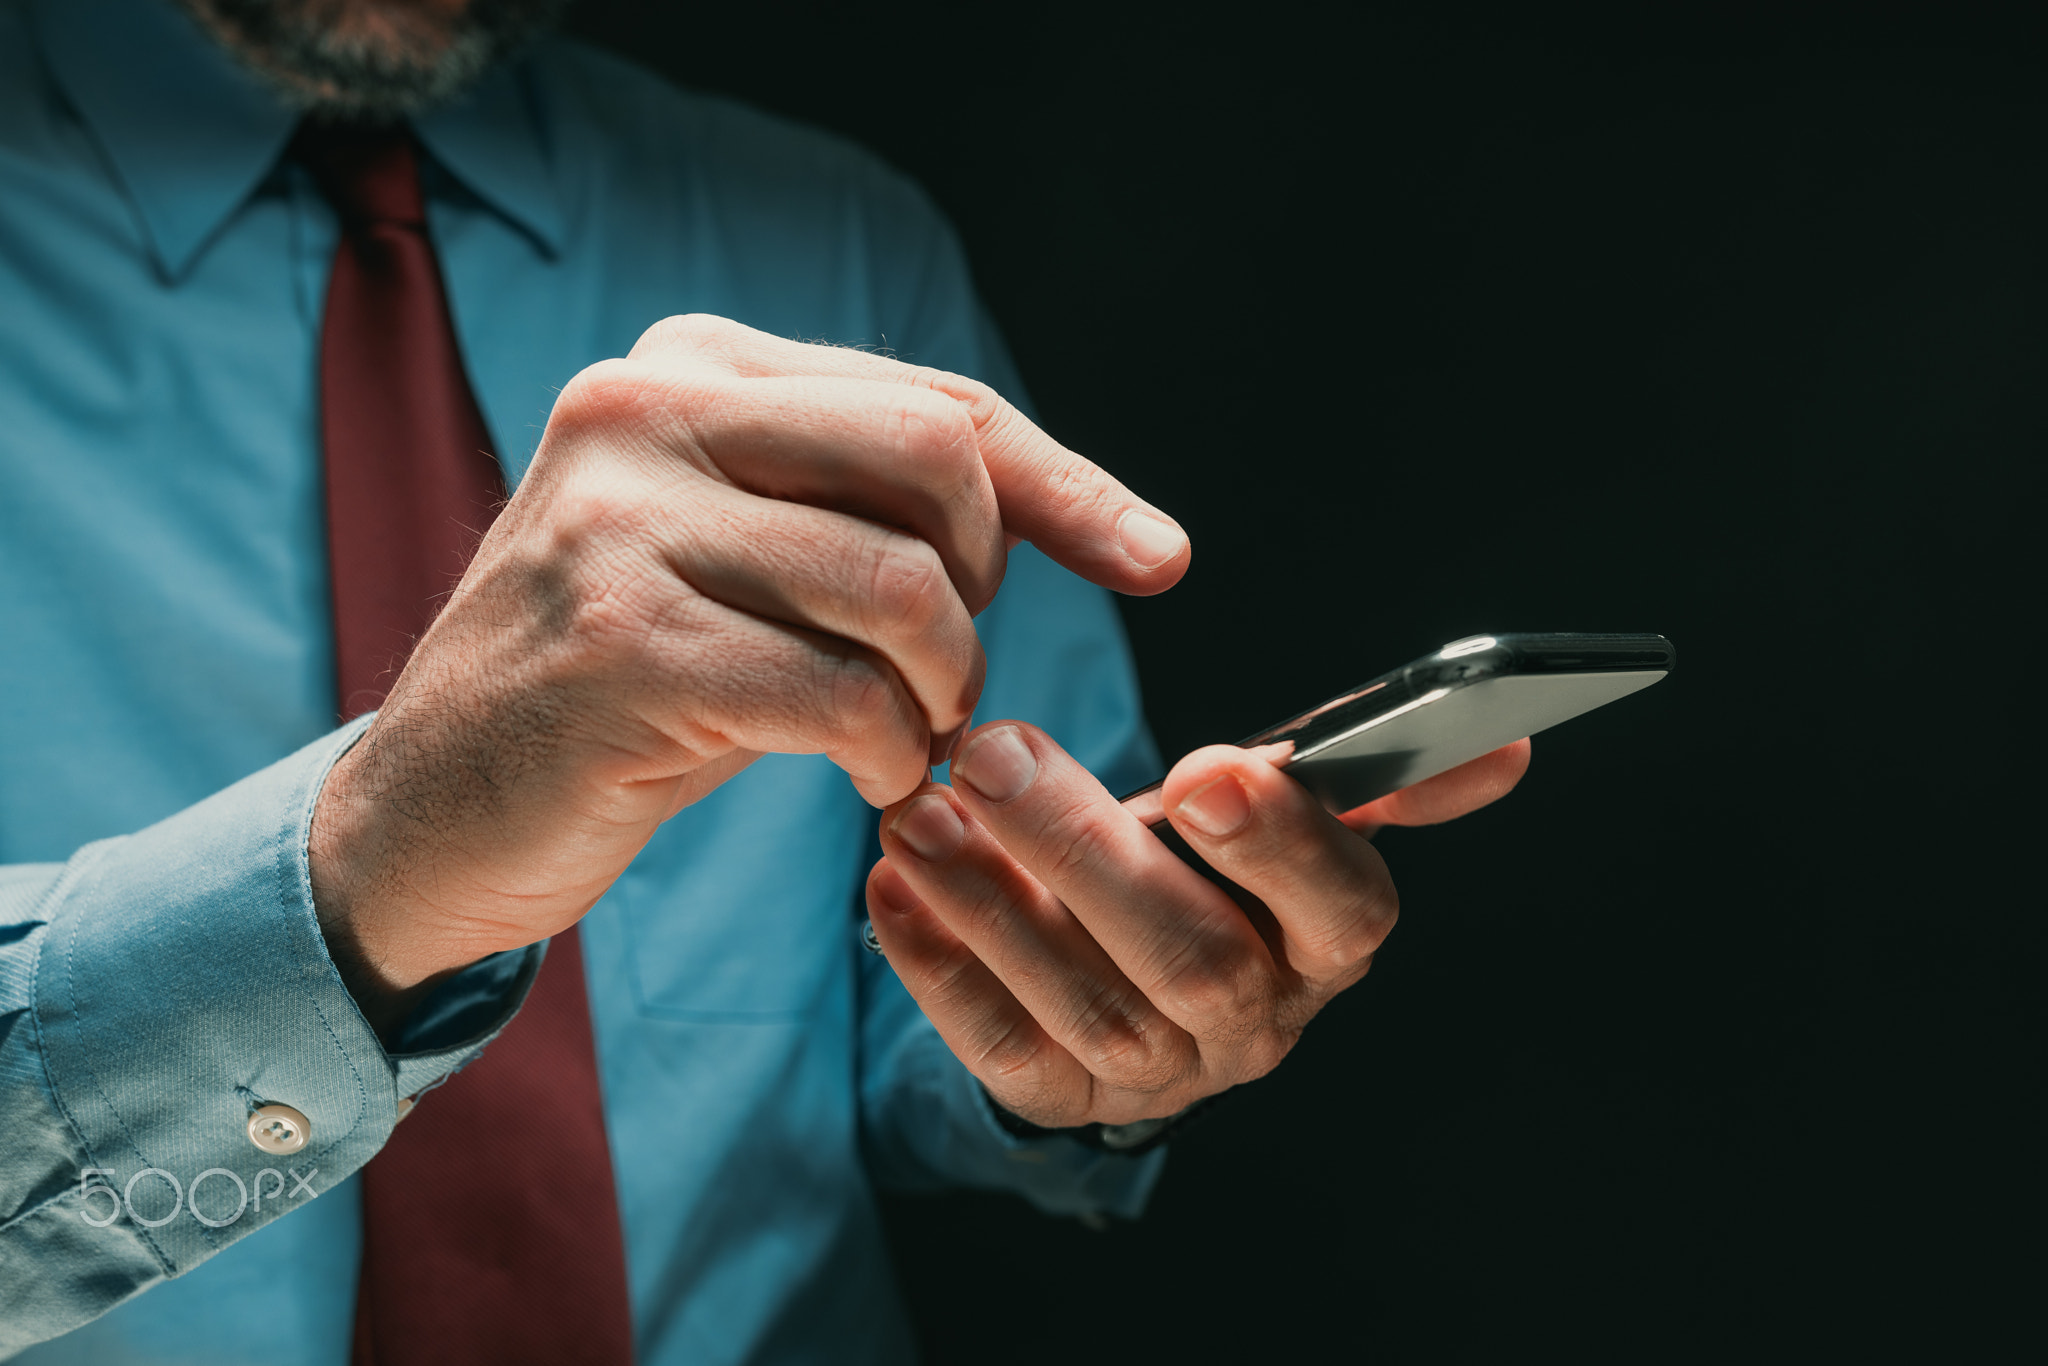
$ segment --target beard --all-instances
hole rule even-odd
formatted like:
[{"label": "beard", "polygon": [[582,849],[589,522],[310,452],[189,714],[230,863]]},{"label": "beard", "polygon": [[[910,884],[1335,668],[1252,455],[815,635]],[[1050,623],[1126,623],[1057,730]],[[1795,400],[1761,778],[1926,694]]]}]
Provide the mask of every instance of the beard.
[{"label": "beard", "polygon": [[333,121],[394,122],[450,100],[472,86],[483,74],[553,25],[571,0],[287,0],[178,0],[212,36],[302,112]]}]

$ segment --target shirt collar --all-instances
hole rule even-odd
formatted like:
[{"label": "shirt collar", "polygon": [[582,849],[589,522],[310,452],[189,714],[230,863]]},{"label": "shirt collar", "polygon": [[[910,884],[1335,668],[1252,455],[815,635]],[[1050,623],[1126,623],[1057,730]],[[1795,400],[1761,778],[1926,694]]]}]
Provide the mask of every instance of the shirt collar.
[{"label": "shirt collar", "polygon": [[437,161],[496,211],[528,233],[547,256],[555,256],[562,246],[564,213],[561,194],[552,172],[545,132],[524,63],[496,67],[459,100],[415,119],[415,132]]},{"label": "shirt collar", "polygon": [[[139,219],[162,271],[177,279],[274,165],[296,123],[296,113],[166,0],[36,0],[36,26],[52,73],[105,152]],[[551,256],[560,246],[563,216],[535,109],[518,71],[499,68],[459,102],[416,120],[416,131],[434,157],[481,199],[525,230]]]}]

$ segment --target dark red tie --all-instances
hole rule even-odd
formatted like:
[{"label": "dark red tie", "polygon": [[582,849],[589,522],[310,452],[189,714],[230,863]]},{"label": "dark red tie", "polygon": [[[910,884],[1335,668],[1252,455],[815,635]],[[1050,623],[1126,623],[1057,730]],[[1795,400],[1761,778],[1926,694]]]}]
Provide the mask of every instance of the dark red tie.
[{"label": "dark red tie", "polygon": [[[362,1173],[364,1232],[354,1345],[356,1366],[408,1366],[412,1363],[630,1363],[633,1351],[624,1255],[578,936],[557,935],[524,1009],[480,1059],[423,1099]],[[458,579],[503,496],[501,479],[458,349],[427,227],[413,143],[404,129],[358,130],[306,126],[293,145],[343,222],[323,322],[320,369],[323,448],[338,684],[344,718],[379,706],[413,645]]]}]

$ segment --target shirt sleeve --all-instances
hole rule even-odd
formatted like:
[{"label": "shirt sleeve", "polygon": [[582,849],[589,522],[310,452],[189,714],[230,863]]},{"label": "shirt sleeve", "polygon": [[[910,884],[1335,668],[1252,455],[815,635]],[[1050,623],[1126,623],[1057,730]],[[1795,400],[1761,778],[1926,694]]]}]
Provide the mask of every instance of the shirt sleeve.
[{"label": "shirt sleeve", "polygon": [[[1133,1158],[1100,1151],[1061,1136],[1019,1139],[998,1124],[977,1081],[948,1048],[883,959],[862,953],[861,1096],[864,1147],[871,1173],[886,1190],[919,1191],[958,1186],[1014,1191],[1050,1214],[1139,1216],[1164,1165],[1164,1149]],[[1057,566],[1027,545],[1017,547],[997,600],[976,622],[991,668],[975,721],[1014,716],[1042,727],[1115,792],[1157,779],[1162,766],[1143,720],[1130,654],[1109,594]],[[906,216],[915,226],[894,235],[919,248],[909,304],[891,336],[902,338],[901,359],[982,378],[1028,413],[1032,409],[1005,347],[975,298],[959,242],[941,217],[906,186]]]},{"label": "shirt sleeve", "polygon": [[[165,1278],[181,1275],[240,1238],[331,1188],[378,1152],[398,1118],[398,1102],[433,1086],[473,1058],[515,1012],[541,961],[539,946],[487,959],[444,983],[409,1021],[397,1052],[387,1052],[356,1008],[328,955],[314,912],[305,851],[315,797],[330,767],[367,726],[366,718],[144,831],[84,846],[65,863],[0,866],[0,1357],[73,1329]],[[247,1127],[256,1108],[288,1105],[308,1120],[305,1145],[285,1155],[257,1149]]]}]

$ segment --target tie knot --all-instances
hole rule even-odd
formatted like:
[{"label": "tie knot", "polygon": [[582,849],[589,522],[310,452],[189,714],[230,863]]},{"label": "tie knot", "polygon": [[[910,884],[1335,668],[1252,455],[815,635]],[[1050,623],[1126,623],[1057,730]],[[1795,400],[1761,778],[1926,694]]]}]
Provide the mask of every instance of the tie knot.
[{"label": "tie knot", "polygon": [[417,160],[411,135],[403,125],[375,126],[312,124],[302,122],[292,144],[292,155],[312,173],[331,205],[351,228],[381,223],[420,227],[426,219],[417,171]]}]

